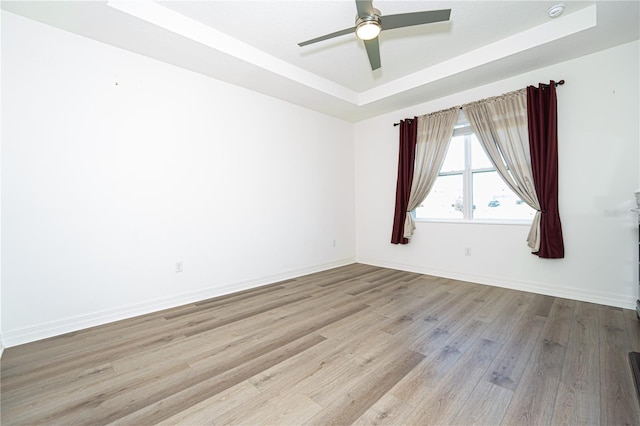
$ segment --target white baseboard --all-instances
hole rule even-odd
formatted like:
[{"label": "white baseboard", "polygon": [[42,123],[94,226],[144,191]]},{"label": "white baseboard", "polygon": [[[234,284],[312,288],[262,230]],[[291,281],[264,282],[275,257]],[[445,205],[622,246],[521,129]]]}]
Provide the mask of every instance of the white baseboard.
[{"label": "white baseboard", "polygon": [[355,257],[299,269],[286,271],[279,274],[217,286],[193,292],[181,294],[166,298],[147,301],[143,303],[96,312],[80,316],[49,322],[14,330],[9,330],[2,333],[2,345],[7,348],[104,324],[200,301],[236,292],[303,276],[309,274],[355,263]]},{"label": "white baseboard", "polygon": [[612,293],[598,292],[575,288],[559,288],[540,283],[509,280],[494,277],[473,275],[459,273],[452,271],[436,270],[415,265],[396,263],[363,258],[358,258],[356,262],[370,265],[441,277],[446,278],[511,289],[581,301],[635,310],[636,304],[635,296],[629,295],[621,295]]}]

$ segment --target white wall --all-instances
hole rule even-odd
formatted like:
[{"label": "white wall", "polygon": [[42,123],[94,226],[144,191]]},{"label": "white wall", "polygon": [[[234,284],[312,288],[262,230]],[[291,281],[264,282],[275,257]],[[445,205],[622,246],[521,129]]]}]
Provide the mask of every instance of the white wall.
[{"label": "white wall", "polygon": [[[0,357],[1,359],[4,349],[2,338],[2,271],[1,252],[1,248],[2,244],[0,244]],[[0,242],[2,238],[2,222],[1,218],[2,210],[2,201],[1,197],[2,179],[2,167],[1,163],[2,151],[2,138],[0,137]],[[2,58],[0,53],[0,95],[2,92],[1,82],[2,80]],[[2,134],[2,102],[0,102],[0,135]],[[2,44],[2,39],[1,24],[0,27],[0,47]],[[0,49],[1,52],[1,46]]]},{"label": "white wall", "polygon": [[[357,258],[359,262],[520,289],[630,308],[634,308],[638,290],[637,247],[637,218],[628,211],[634,207],[633,194],[639,183],[639,42],[634,42],[602,52],[535,71],[356,124],[356,212]],[[563,227],[566,257],[561,260],[540,259],[530,253],[525,242],[529,227],[468,224],[419,223],[411,243],[405,246],[390,245],[394,206],[398,148],[398,128],[391,125],[401,119],[496,95],[551,79],[566,79],[566,85],[558,87],[560,212]],[[464,256],[464,246],[473,249],[470,257]]]},{"label": "white wall", "polygon": [[[5,347],[76,329],[348,263],[355,261],[353,147],[352,124],[31,21],[2,11],[2,333]],[[176,273],[173,268],[177,259],[184,260],[184,272]]]}]

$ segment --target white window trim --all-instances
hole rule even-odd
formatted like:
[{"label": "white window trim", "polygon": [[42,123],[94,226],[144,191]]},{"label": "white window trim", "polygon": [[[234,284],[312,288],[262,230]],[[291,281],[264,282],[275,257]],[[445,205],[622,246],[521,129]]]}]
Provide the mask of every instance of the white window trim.
[{"label": "white window trim", "polygon": [[415,218],[415,212],[412,212],[415,223],[445,223],[454,224],[477,225],[508,225],[525,226],[530,227],[532,223],[532,220],[522,219],[453,219],[421,218]]}]

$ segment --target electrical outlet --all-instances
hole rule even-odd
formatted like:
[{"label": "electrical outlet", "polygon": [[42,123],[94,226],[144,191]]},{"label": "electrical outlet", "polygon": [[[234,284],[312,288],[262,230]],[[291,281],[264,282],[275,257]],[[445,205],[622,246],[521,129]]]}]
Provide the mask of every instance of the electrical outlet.
[{"label": "electrical outlet", "polygon": [[183,261],[181,260],[177,260],[175,266],[175,271],[176,273],[183,272]]},{"label": "electrical outlet", "polygon": [[471,248],[469,247],[465,247],[465,252],[464,250],[465,256],[471,256]]}]

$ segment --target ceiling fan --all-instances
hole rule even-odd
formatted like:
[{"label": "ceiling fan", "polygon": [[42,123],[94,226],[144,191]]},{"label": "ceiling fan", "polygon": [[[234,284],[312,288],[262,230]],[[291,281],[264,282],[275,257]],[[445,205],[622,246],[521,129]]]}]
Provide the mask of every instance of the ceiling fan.
[{"label": "ceiling fan", "polygon": [[365,46],[372,70],[380,69],[381,65],[378,35],[381,31],[450,20],[451,9],[428,11],[382,16],[378,9],[373,8],[372,0],[356,0],[357,12],[355,26],[328,34],[299,43],[300,47],[355,32],[356,36],[364,42]]}]

